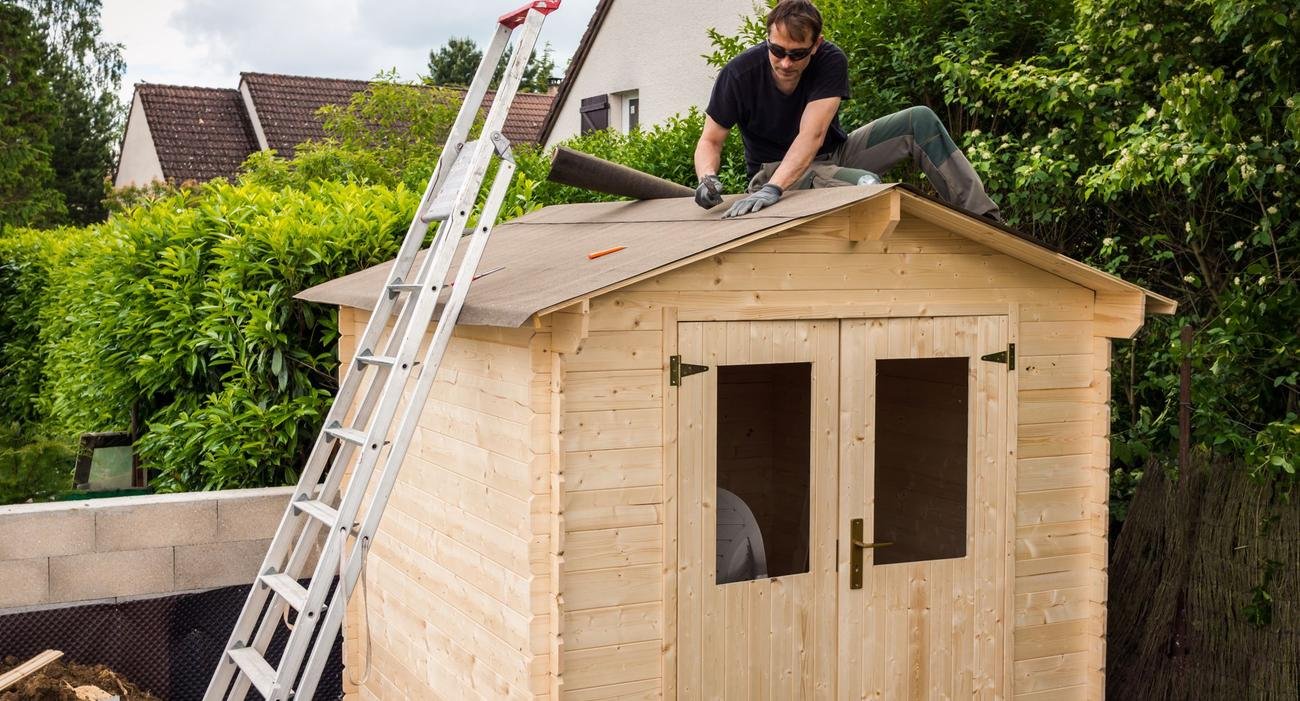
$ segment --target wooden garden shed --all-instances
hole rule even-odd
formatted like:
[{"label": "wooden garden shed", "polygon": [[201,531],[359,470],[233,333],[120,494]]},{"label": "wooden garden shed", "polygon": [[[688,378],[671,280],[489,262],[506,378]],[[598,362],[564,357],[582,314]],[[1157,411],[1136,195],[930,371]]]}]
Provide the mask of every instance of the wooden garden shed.
[{"label": "wooden garden shed", "polygon": [[[491,699],[775,699],[1102,698],[1105,664],[1110,340],[1133,337],[1147,313],[1172,314],[1175,303],[900,185],[798,191],[755,215],[724,221],[686,199],[550,207],[496,228],[368,560],[366,595],[353,597],[344,629],[348,698]],[[340,354],[349,359],[387,272],[382,265],[305,291],[299,298],[340,306]]]}]

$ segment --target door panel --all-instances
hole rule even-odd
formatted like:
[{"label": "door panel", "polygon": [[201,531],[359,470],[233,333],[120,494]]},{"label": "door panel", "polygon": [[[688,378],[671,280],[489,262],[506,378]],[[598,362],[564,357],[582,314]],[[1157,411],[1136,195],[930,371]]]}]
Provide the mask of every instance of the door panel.
[{"label": "door panel", "polygon": [[[930,319],[846,320],[841,325],[840,536],[839,697],[897,699],[1004,698],[1010,682],[1004,677],[1008,635],[1006,600],[1012,556],[1008,526],[1007,443],[1008,367],[1004,364],[980,360],[980,356],[1006,349],[1006,317],[955,317]],[[946,541],[964,519],[964,555],[929,559],[935,549],[899,542],[889,564],[876,564],[878,549],[864,548],[861,589],[851,588],[851,520],[861,518],[866,542],[925,538]],[[887,359],[922,359],[967,357],[968,373],[964,383],[923,363],[879,363]],[[963,413],[968,427],[964,443],[951,429]],[[962,551],[948,543],[938,550],[952,555]]]},{"label": "door panel", "polygon": [[[832,698],[835,691],[838,590],[836,571],[839,356],[838,321],[682,323],[678,325],[678,351],[685,363],[707,365],[708,372],[684,378],[678,392],[678,622],[677,686],[680,699],[777,699]],[[716,584],[720,504],[725,522],[734,512],[718,499],[720,461],[725,482],[750,511],[750,520],[765,527],[762,534],[771,572],[796,571],[792,574]],[[806,366],[773,370],[767,377],[787,377],[779,382],[753,379],[767,366],[798,363]],[[802,479],[785,478],[781,461],[808,466]],[[800,375],[808,386],[802,395],[780,390],[792,384]],[[783,443],[808,454],[782,456]],[[790,396],[803,397],[791,406]],[[724,540],[729,549],[738,541]],[[720,417],[719,397],[725,403]]]}]

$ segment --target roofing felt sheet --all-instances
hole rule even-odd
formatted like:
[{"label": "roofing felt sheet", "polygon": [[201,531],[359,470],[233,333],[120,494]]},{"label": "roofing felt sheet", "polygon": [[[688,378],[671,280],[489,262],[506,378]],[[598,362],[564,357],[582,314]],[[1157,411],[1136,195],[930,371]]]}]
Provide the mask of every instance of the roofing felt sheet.
[{"label": "roofing felt sheet", "polygon": [[[841,208],[888,190],[891,184],[791,192],[774,206],[744,217],[721,220],[726,204],[704,211],[690,198],[553,206],[495,227],[477,271],[494,271],[474,282],[459,319],[460,324],[517,327],[525,324],[534,313],[583,296],[745,237]],[[391,261],[299,292],[297,299],[371,310],[388,278]],[[623,245],[619,252],[589,260],[587,254]]]}]

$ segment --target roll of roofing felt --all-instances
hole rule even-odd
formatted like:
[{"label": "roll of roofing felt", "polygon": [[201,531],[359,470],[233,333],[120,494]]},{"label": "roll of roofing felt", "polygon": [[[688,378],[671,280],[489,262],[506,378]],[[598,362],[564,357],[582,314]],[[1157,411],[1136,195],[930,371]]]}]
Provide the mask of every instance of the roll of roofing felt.
[{"label": "roll of roofing felt", "polygon": [[695,194],[691,188],[615,163],[561,146],[557,147],[548,176],[548,180],[562,184],[604,193],[641,199],[657,199],[683,197],[691,197]]}]

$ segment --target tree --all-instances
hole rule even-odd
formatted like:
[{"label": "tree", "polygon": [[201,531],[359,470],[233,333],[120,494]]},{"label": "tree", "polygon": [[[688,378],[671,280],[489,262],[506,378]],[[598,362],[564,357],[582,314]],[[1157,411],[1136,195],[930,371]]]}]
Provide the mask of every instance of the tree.
[{"label": "tree", "polygon": [[428,67],[429,73],[427,82],[441,86],[467,86],[471,83],[475,72],[482,59],[482,52],[471,37],[452,37],[442,48],[430,52]]},{"label": "tree", "polygon": [[55,171],[55,186],[62,193],[67,206],[66,222],[85,224],[101,220],[107,215],[103,203],[106,195],[105,179],[112,170],[122,121],[122,108],[116,96],[125,67],[121,45],[102,40],[100,22],[101,0],[18,0],[18,4],[29,9],[44,37],[46,51],[42,72],[49,81],[55,100],[53,113],[57,126],[51,134],[50,164]]},{"label": "tree", "polygon": [[[544,93],[548,92],[555,69],[552,45],[548,41],[539,60],[535,49],[530,53],[530,57],[523,74],[519,90],[525,92]],[[498,85],[511,59],[513,47],[508,47],[497,67],[492,82],[492,87]]]},{"label": "tree", "polygon": [[[426,83],[441,86],[469,86],[484,54],[472,39],[452,37],[442,48],[431,52],[428,65],[429,73]],[[544,93],[548,91],[555,69],[552,46],[547,43],[539,59],[536,50],[531,51],[520,85],[520,91]],[[495,70],[489,87],[494,88],[499,84],[512,57],[513,46],[507,46]]]},{"label": "tree", "polygon": [[53,134],[57,130],[56,103],[48,75],[44,72],[46,52],[43,32],[27,10],[8,4],[0,4],[0,147],[0,220],[0,230],[13,225],[52,225],[67,215],[63,195],[55,186],[55,171],[51,164]]}]

